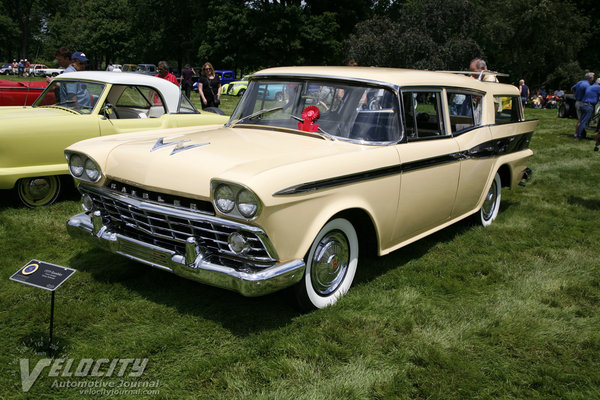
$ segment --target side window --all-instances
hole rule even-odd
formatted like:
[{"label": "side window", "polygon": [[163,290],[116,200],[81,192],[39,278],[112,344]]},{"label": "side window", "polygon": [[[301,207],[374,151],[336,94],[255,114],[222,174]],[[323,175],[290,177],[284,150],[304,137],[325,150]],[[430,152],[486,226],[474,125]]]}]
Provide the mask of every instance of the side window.
[{"label": "side window", "polygon": [[495,118],[495,124],[504,124],[517,122],[521,121],[521,113],[520,109],[521,103],[519,96],[494,96]]},{"label": "side window", "polygon": [[481,112],[482,96],[468,93],[450,92],[449,90],[448,95],[448,100],[451,130],[453,134],[477,126],[481,125]]},{"label": "side window", "polygon": [[407,135],[408,140],[414,139],[429,138],[445,136],[446,132],[444,128],[443,119],[441,112],[441,92],[437,91],[407,91],[402,93],[404,112],[404,117]]},{"label": "side window", "polygon": [[162,101],[158,93],[153,89],[149,87],[128,86],[123,92],[116,103],[117,106],[123,107],[127,107],[148,108],[154,106],[158,106],[162,107],[163,105]]}]

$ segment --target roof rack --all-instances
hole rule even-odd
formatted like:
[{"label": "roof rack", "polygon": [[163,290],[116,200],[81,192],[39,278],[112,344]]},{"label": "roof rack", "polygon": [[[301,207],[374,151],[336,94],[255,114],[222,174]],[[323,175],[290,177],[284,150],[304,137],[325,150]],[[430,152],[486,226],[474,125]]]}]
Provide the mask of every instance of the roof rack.
[{"label": "roof rack", "polygon": [[490,75],[496,77],[501,76],[505,77],[510,76],[507,74],[498,72],[496,71],[484,70],[482,71],[475,71],[477,72],[471,71],[436,71],[439,72],[452,73],[456,74],[469,75],[478,76],[475,78],[481,81],[482,81],[484,75]]}]

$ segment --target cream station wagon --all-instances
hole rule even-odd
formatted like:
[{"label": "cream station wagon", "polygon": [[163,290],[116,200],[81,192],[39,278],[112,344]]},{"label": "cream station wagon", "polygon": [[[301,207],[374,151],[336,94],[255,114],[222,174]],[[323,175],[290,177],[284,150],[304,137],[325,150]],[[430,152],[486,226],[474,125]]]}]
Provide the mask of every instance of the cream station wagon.
[{"label": "cream station wagon", "polygon": [[[528,146],[537,121],[525,121],[518,90],[512,85],[488,82],[457,74],[411,70],[350,67],[291,67],[262,70],[251,77],[247,91],[224,127],[193,127],[114,136],[83,141],[66,148],[70,172],[79,182],[84,212],[67,221],[68,232],[107,250],[190,279],[255,297],[291,286],[303,308],[321,308],[332,304],[351,287],[362,251],[372,249],[382,256],[471,215],[486,227],[498,216],[502,188],[514,188],[528,175],[527,160],[533,154]],[[284,96],[277,99],[266,95],[271,87],[283,88]]]}]

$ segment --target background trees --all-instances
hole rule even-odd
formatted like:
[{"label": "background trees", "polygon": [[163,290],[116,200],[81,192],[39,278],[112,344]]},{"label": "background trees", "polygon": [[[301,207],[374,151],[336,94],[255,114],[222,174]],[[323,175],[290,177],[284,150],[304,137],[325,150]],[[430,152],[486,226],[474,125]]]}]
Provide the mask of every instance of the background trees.
[{"label": "background trees", "polygon": [[436,69],[465,69],[472,57],[485,57],[491,69],[509,73],[511,82],[523,78],[533,86],[567,87],[580,78],[585,70],[600,71],[600,59],[595,42],[600,29],[596,22],[600,16],[600,7],[596,0],[442,0],[199,0],[175,0],[166,5],[156,0],[116,0],[112,2],[93,0],[77,3],[66,0],[0,0],[0,62],[18,57],[52,64],[54,51],[61,46],[85,52],[91,60],[91,68],[103,68],[108,62],[133,63],[167,61],[179,68],[187,62],[197,66],[208,59],[217,67],[232,68],[245,72],[276,65],[329,65],[344,64],[352,57],[362,65]]}]

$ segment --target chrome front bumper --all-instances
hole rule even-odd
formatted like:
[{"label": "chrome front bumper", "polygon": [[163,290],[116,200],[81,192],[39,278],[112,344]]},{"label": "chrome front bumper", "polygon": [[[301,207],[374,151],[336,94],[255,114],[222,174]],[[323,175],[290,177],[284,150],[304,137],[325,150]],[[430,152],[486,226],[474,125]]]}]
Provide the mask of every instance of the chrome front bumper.
[{"label": "chrome front bumper", "polygon": [[305,264],[303,260],[294,260],[284,263],[279,263],[269,267],[238,269],[209,262],[203,259],[202,254],[198,254],[198,248],[192,238],[186,245],[186,255],[181,255],[174,251],[140,241],[112,231],[103,224],[100,215],[92,217],[84,212],[72,217],[67,222],[67,231],[72,237],[84,240],[106,250],[175,274],[191,280],[237,292],[245,296],[253,297],[268,294],[292,285],[301,280],[304,274]]}]

